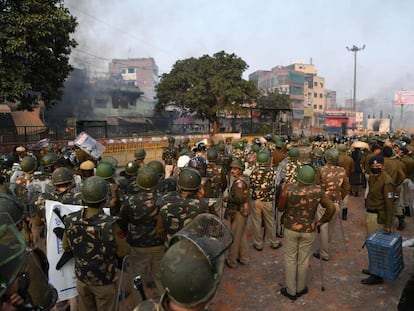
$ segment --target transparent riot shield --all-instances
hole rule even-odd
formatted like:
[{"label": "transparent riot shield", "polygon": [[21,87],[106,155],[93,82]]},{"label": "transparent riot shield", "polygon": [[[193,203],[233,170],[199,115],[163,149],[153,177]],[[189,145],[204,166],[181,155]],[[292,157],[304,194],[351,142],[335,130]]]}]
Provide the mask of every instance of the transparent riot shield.
[{"label": "transparent riot shield", "polygon": [[[37,253],[27,249],[22,237],[20,233],[11,220],[8,214],[1,213],[0,216],[0,278],[1,280],[0,293],[3,306],[8,306],[13,307],[19,310],[24,308],[32,310],[51,310],[57,301],[57,292],[48,282],[46,275],[48,268],[47,264]],[[12,299],[18,302],[11,304]]]},{"label": "transparent riot shield", "polygon": [[118,286],[118,300],[116,310],[121,311],[131,310],[143,301],[158,296],[155,283],[151,276],[150,266],[149,263],[151,259],[149,254],[146,259],[145,256],[137,255],[129,255],[124,258]]},{"label": "transparent riot shield", "polygon": [[74,145],[78,147],[88,154],[89,155],[96,159],[99,159],[104,152],[105,150],[105,146],[86,133],[85,132],[81,132],[74,141]]}]

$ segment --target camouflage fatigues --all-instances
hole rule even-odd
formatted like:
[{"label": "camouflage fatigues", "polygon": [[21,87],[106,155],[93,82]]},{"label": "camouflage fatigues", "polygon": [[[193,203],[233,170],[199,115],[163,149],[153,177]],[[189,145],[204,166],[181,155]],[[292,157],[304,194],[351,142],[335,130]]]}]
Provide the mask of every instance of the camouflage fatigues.
[{"label": "camouflage fatigues", "polygon": [[297,169],[301,167],[304,164],[300,161],[295,159],[288,159],[288,161],[286,163],[285,182],[288,184],[297,182],[296,181],[296,173]]},{"label": "camouflage fatigues", "polygon": [[227,187],[227,183],[226,174],[224,169],[222,166],[215,163],[209,163],[207,164],[206,173],[206,177],[210,178],[211,180],[211,195],[210,197],[214,198],[218,198],[223,192],[226,188]]},{"label": "camouflage fatigues", "polygon": [[[339,166],[328,163],[328,164],[320,169],[320,185],[325,193],[334,204],[335,208],[335,212],[328,224],[325,224],[320,227],[321,244],[319,253],[322,259],[329,259],[329,242],[335,234],[335,227],[342,200],[344,198],[349,194],[350,188],[349,181],[344,168]],[[319,219],[323,217],[325,210],[321,207],[318,208],[317,218]]]},{"label": "camouflage fatigues", "polygon": [[284,251],[285,267],[285,281],[287,293],[291,295],[301,292],[306,288],[307,276],[309,264],[309,259],[311,255],[315,237],[315,216],[317,209],[320,204],[324,207],[325,211],[324,215],[320,221],[323,222],[329,221],[334,211],[334,205],[325,194],[319,185],[300,185],[298,182],[293,184],[288,184],[285,190],[281,195],[278,207],[280,211],[284,211],[285,217]]},{"label": "camouflage fatigues", "polygon": [[117,279],[117,262],[116,255],[117,247],[113,231],[113,226],[117,219],[111,216],[105,215],[102,211],[88,218],[83,217],[86,210],[83,210],[69,214],[65,219],[65,225],[67,237],[70,242],[74,253],[75,261],[75,272],[78,279],[88,285],[96,285],[100,286],[114,283]]},{"label": "camouflage fatigues", "polygon": [[[252,202],[252,210],[251,212],[254,231],[254,247],[257,249],[263,249],[263,236],[265,235],[267,244],[268,244],[273,248],[277,248],[281,245],[275,238],[275,213],[274,209],[275,191],[275,184],[276,172],[274,168],[267,166],[257,165],[259,166],[254,167],[250,176],[250,190]],[[262,225],[264,225],[265,230],[262,234]]]},{"label": "camouflage fatigues", "polygon": [[180,230],[186,225],[200,213],[200,201],[193,197],[188,197],[176,191],[166,194],[157,200],[156,204],[159,209],[161,223],[158,225],[165,230],[166,238],[167,238],[166,243],[170,238],[171,236]]},{"label": "camouflage fatigues", "polygon": [[296,232],[311,233],[315,231],[314,223],[315,221],[315,215],[319,204],[321,204],[327,209],[325,215],[319,220],[323,223],[329,221],[333,214],[334,209],[332,201],[325,195],[320,185],[301,186],[297,183],[293,184],[288,184],[287,187],[286,192],[281,194],[286,198],[284,202],[279,201],[278,209],[281,211],[285,211],[285,227]]},{"label": "camouflage fatigues", "polygon": [[234,149],[232,153],[232,157],[233,159],[236,158],[240,159],[243,163],[246,161],[246,152],[242,149]]},{"label": "camouflage fatigues", "polygon": [[169,145],[169,146],[163,148],[162,155],[162,159],[165,163],[165,165],[175,165],[176,162],[178,157],[178,152],[179,154],[178,148],[173,145]]},{"label": "camouflage fatigues", "polygon": [[156,225],[159,212],[155,204],[158,197],[154,193],[142,191],[128,198],[126,205],[121,209],[121,216],[122,222],[126,225],[127,241],[131,247],[147,247],[163,245],[163,239],[156,233]]}]

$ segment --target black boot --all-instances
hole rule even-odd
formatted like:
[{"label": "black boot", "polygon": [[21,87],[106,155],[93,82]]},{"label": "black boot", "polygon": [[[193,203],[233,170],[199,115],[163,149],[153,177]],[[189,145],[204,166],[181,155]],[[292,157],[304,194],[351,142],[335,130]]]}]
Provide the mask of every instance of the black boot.
[{"label": "black boot", "polygon": [[399,223],[397,227],[397,230],[404,230],[405,226],[404,216],[398,216]]},{"label": "black boot", "polygon": [[342,208],[342,220],[345,220],[343,221],[347,220],[347,218],[348,208],[344,208],[343,210]]}]

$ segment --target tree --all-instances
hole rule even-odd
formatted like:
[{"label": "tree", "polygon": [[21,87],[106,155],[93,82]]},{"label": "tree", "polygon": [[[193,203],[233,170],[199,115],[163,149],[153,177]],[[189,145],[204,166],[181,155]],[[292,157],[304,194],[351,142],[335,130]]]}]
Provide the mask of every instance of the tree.
[{"label": "tree", "polygon": [[274,120],[276,120],[277,115],[282,111],[286,111],[291,110],[291,103],[289,95],[279,93],[278,89],[274,89],[276,90],[266,92],[262,92],[261,96],[257,100],[257,107],[261,112],[262,114],[269,115],[272,121],[272,132],[274,132]]},{"label": "tree", "polygon": [[174,105],[180,109],[183,115],[196,114],[200,119],[209,121],[212,126],[214,135],[218,130],[219,126],[219,114],[226,111],[235,114],[240,113],[245,111],[241,104],[254,101],[259,94],[254,84],[242,78],[242,74],[248,67],[245,61],[233,54],[228,54],[222,51],[211,56],[205,55],[199,58],[189,58],[184,60],[180,60],[175,63],[170,73],[162,75],[160,82],[157,88],[157,110],[162,111],[167,105]]},{"label": "tree", "polygon": [[0,0],[0,96],[2,102],[18,103],[18,110],[32,110],[37,105],[39,99],[44,101],[46,108],[50,108],[60,99],[63,93],[63,84],[72,69],[69,63],[70,50],[78,44],[69,36],[74,33],[77,25],[76,18],[71,15],[68,9],[64,8],[62,0]]}]

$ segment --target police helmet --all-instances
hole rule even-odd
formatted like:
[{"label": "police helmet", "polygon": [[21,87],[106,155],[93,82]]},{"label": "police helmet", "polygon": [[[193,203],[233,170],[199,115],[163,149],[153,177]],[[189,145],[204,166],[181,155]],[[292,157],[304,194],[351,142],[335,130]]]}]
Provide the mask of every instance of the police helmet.
[{"label": "police helmet", "polygon": [[146,155],[146,151],[142,148],[137,148],[134,153],[135,159],[137,160],[141,160],[145,159]]},{"label": "police helmet", "polygon": [[156,172],[160,177],[165,175],[165,173],[164,164],[161,162],[157,160],[152,160],[145,165],[149,167],[150,167],[156,171]]},{"label": "police helmet", "polygon": [[233,159],[230,165],[231,168],[238,168],[242,170],[243,172],[244,168],[244,164],[240,159],[236,158],[234,159]]},{"label": "police helmet", "polygon": [[41,161],[41,166],[45,168],[51,167],[59,163],[59,158],[57,154],[53,152],[48,152],[42,156]]},{"label": "police helmet", "polygon": [[138,163],[137,165],[136,161],[129,161],[125,166],[125,174],[129,176],[133,176],[137,175],[138,169]]},{"label": "police helmet", "polygon": [[70,183],[73,181],[73,174],[71,170],[65,167],[60,167],[56,169],[55,169],[52,174],[52,181],[53,185],[60,185]]},{"label": "police helmet", "polygon": [[35,171],[37,167],[37,162],[35,158],[31,156],[26,156],[21,160],[20,165],[20,166],[23,172],[31,173]]},{"label": "police helmet", "polygon": [[112,178],[115,174],[116,170],[114,165],[111,163],[106,161],[102,161],[97,164],[95,175],[103,178],[104,179],[108,179]]},{"label": "police helmet", "polygon": [[257,155],[256,160],[259,164],[269,164],[270,162],[270,158],[269,153],[264,151],[259,151]]},{"label": "police helmet", "polygon": [[144,167],[139,170],[139,171],[137,175],[136,182],[137,186],[141,189],[145,190],[149,190],[155,187],[158,183],[159,179],[159,175],[150,167]]},{"label": "police helmet", "polygon": [[172,237],[169,243],[169,247],[162,259],[160,264],[161,274],[161,281],[169,298],[177,305],[186,308],[190,308],[204,304],[212,299],[218,287],[223,275],[224,267],[224,254],[226,249],[230,246],[233,241],[233,236],[229,228],[226,227],[218,217],[205,213],[197,216],[186,226]]},{"label": "police helmet", "polygon": [[107,199],[108,195],[108,185],[106,181],[102,177],[98,176],[91,176],[84,181],[81,188],[81,196],[83,201],[87,203],[93,204],[101,202]]},{"label": "police helmet", "polygon": [[331,148],[327,150],[326,149],[324,156],[325,154],[325,158],[327,162],[327,163],[334,164],[338,164],[339,157],[339,153],[337,149],[335,148]]},{"label": "police helmet", "polygon": [[182,169],[178,176],[177,185],[180,190],[191,191],[198,190],[200,187],[202,178],[198,170],[190,167],[187,167]]},{"label": "police helmet", "polygon": [[218,151],[214,148],[210,148],[207,152],[207,160],[210,162],[215,162],[217,161],[219,156]]},{"label": "police helmet", "polygon": [[298,169],[296,177],[297,181],[307,185],[314,184],[315,182],[315,171],[312,167],[308,165],[304,165]]},{"label": "police helmet", "polygon": [[288,152],[287,155],[288,153],[289,158],[294,159],[298,159],[300,155],[299,149],[296,147],[291,147]]}]

